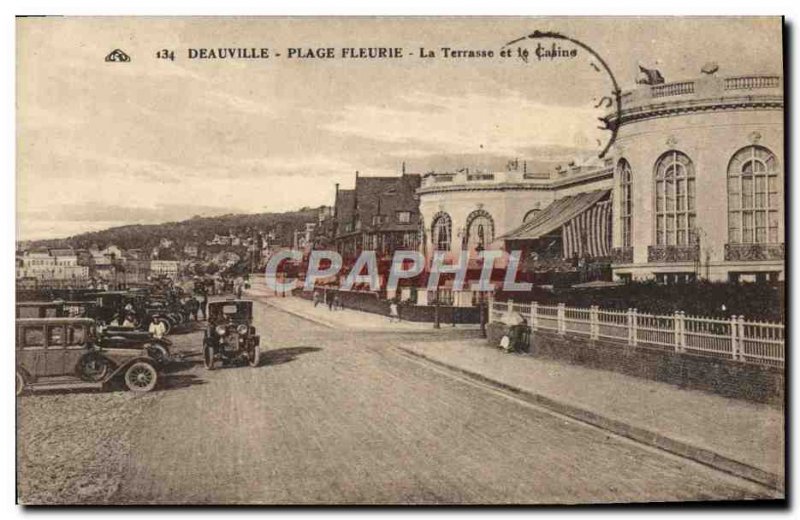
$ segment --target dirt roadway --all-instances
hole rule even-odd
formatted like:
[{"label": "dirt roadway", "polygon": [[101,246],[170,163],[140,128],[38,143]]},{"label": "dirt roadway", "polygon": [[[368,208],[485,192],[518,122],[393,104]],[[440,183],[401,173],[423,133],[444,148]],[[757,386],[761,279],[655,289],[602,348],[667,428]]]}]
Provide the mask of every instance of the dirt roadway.
[{"label": "dirt roadway", "polygon": [[[29,504],[97,504],[120,503],[159,504],[215,503],[226,504],[348,504],[559,503],[720,499],[761,497],[764,490],[749,483],[534,408],[487,389],[451,377],[400,355],[393,346],[412,339],[399,335],[336,332],[256,302],[256,322],[267,350],[261,367],[232,367],[206,372],[197,356],[166,374],[158,390],[144,396],[122,391],[55,393],[24,396],[18,400],[18,468],[20,501]],[[178,350],[199,352],[200,332],[171,336]]]},{"label": "dirt roadway", "polygon": [[482,388],[449,377],[398,355],[392,344],[402,342],[403,337],[335,332],[258,303],[255,309],[263,343],[270,348],[261,367],[232,367],[209,372],[197,364],[171,377],[181,377],[180,384],[159,393],[159,399],[140,416],[131,432],[131,457],[112,502],[163,504],[188,503],[267,504],[554,503],[730,499],[762,496],[760,489],[746,482],[525,405]]}]

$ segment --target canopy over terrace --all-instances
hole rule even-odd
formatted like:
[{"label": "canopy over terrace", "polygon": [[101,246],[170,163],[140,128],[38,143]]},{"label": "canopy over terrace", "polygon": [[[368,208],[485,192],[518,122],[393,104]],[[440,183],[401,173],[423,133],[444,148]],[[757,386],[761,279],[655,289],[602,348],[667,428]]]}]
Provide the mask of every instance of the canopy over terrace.
[{"label": "canopy over terrace", "polygon": [[527,222],[498,238],[506,243],[506,250],[522,249],[527,252],[533,252],[552,258],[559,257],[563,259],[588,256],[593,258],[609,256],[611,247],[611,211],[610,190],[596,190],[557,199]]}]

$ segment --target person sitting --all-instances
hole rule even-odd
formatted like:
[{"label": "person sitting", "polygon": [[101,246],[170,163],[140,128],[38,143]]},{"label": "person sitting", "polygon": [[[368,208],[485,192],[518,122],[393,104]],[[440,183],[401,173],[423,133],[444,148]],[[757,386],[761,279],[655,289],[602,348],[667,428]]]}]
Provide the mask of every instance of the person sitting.
[{"label": "person sitting", "polygon": [[159,319],[151,321],[148,331],[151,334],[157,339],[162,339],[166,333],[166,327],[162,320]]},{"label": "person sitting", "polygon": [[127,328],[135,328],[135,318],[133,314],[134,313],[127,313],[122,323],[122,327]]}]

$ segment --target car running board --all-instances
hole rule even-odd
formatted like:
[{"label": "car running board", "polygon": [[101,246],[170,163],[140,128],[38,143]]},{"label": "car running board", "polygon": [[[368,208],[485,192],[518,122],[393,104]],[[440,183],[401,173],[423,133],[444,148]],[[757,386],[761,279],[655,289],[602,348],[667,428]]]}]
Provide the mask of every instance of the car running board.
[{"label": "car running board", "polygon": [[25,390],[44,390],[67,389],[98,389],[104,386],[104,382],[38,382],[36,383],[29,383],[25,385]]}]

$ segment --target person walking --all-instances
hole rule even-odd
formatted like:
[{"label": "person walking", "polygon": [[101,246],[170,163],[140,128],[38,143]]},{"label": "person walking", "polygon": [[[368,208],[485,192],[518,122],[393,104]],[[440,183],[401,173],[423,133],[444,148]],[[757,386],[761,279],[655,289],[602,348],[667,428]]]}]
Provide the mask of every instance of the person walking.
[{"label": "person walking", "polygon": [[397,303],[395,300],[392,300],[389,307],[389,322],[391,323],[397,321],[399,324],[400,320],[399,311]]},{"label": "person walking", "polygon": [[203,321],[207,319],[207,306],[208,300],[206,292],[202,291],[200,295],[200,299],[198,311],[198,315],[202,313],[203,317]]},{"label": "person walking", "polygon": [[200,304],[196,296],[194,295],[189,298],[188,304],[188,308],[190,317],[195,321],[198,321],[198,313]]}]

